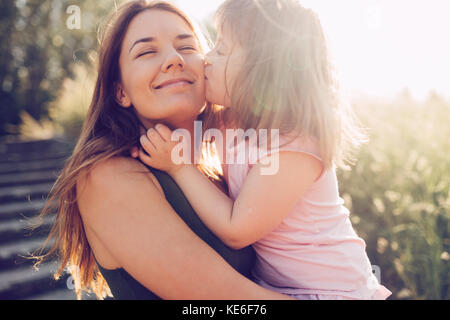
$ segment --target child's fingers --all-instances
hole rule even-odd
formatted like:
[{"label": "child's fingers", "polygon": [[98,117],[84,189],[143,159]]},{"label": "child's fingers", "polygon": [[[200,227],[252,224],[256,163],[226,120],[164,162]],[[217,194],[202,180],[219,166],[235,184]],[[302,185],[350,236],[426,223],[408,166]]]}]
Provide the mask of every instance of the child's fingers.
[{"label": "child's fingers", "polygon": [[151,142],[147,136],[148,135],[143,135],[140,137],[140,141],[141,145],[148,154],[151,155],[155,152],[156,152],[156,148],[155,145]]},{"label": "child's fingers", "polygon": [[171,141],[172,130],[171,130],[166,126],[162,124],[159,123],[155,125],[155,128],[159,133],[164,140],[168,142],[169,141]]},{"label": "child's fingers", "polygon": [[138,147],[134,146],[130,149],[130,154],[132,158],[137,158],[139,154]]},{"label": "child's fingers", "polygon": [[147,132],[147,138],[149,139],[156,149],[161,149],[165,142],[157,130],[150,128]]},{"label": "child's fingers", "polygon": [[144,150],[140,148],[138,152],[139,159],[144,163],[150,166],[151,166],[152,162],[152,158],[146,154],[145,154]]}]

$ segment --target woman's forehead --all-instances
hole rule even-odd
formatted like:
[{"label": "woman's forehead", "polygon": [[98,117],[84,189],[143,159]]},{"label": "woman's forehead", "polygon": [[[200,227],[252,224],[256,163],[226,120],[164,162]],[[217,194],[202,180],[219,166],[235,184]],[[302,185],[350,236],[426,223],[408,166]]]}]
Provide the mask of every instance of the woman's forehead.
[{"label": "woman's forehead", "polygon": [[147,10],[139,14],[131,21],[124,39],[124,45],[129,47],[136,41],[144,37],[151,37],[157,40],[164,38],[172,38],[174,39],[181,34],[188,34],[195,35],[185,20],[176,14],[168,11],[153,9],[155,10]]}]

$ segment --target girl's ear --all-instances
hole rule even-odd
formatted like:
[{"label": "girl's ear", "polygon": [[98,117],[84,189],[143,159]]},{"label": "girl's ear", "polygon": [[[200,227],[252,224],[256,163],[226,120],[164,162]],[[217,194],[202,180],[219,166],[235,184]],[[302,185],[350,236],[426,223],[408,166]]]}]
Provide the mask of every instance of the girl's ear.
[{"label": "girl's ear", "polygon": [[124,89],[121,83],[115,83],[114,88],[115,86],[115,99],[118,104],[125,108],[127,108],[131,106],[131,102],[130,98]]}]

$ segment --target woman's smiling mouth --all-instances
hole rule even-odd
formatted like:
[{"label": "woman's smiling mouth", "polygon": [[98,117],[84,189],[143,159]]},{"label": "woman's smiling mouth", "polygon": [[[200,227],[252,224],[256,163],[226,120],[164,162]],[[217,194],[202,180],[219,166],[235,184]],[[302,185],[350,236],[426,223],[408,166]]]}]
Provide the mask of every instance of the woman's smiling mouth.
[{"label": "woman's smiling mouth", "polygon": [[158,90],[161,89],[178,88],[182,88],[193,84],[195,82],[185,78],[176,78],[178,79],[173,79],[165,81],[162,83],[153,88]]}]

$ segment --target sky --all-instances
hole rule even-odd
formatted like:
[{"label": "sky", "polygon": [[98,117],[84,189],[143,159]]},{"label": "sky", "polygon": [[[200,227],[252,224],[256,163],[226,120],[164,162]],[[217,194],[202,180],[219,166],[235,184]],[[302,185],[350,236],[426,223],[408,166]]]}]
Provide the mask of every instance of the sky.
[{"label": "sky", "polygon": [[[415,99],[424,100],[432,89],[450,99],[450,1],[445,0],[299,0],[304,6],[312,9],[318,13],[328,38],[332,54],[343,87],[348,94],[359,93],[378,96],[388,96],[396,94],[408,88]],[[172,0],[200,23],[215,11],[223,0]]]}]

